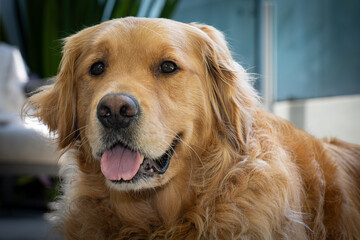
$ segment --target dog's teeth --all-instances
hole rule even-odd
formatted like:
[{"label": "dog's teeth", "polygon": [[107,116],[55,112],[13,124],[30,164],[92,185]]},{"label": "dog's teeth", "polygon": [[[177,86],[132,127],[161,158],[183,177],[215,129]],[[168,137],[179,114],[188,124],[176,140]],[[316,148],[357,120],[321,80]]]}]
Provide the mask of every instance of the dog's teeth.
[{"label": "dog's teeth", "polygon": [[142,164],[144,160],[144,156],[142,155],[141,154],[140,164]]}]

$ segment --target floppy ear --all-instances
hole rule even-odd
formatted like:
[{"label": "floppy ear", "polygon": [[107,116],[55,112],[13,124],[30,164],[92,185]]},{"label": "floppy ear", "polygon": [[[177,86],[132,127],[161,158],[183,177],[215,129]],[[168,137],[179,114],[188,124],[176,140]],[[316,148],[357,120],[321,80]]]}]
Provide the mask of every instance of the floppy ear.
[{"label": "floppy ear", "polygon": [[252,123],[253,113],[256,108],[257,99],[256,94],[249,82],[249,77],[243,68],[232,59],[229,49],[222,33],[211,26],[195,24],[190,24],[201,30],[206,35],[202,34],[202,52],[203,60],[206,64],[207,80],[209,95],[212,109],[217,120],[218,128],[221,134],[225,136],[228,141],[238,150],[244,150],[245,145],[248,133]]},{"label": "floppy ear", "polygon": [[25,112],[29,112],[33,107],[35,111],[32,115],[40,119],[45,124],[48,126],[50,131],[58,134],[59,149],[62,149],[74,144],[78,136],[76,120],[76,95],[74,73],[74,68],[77,55],[77,50],[72,45],[70,37],[66,42],[63,52],[63,55],[60,66],[60,70],[56,78],[56,82],[52,85],[41,88],[32,96],[28,100],[25,106]]}]

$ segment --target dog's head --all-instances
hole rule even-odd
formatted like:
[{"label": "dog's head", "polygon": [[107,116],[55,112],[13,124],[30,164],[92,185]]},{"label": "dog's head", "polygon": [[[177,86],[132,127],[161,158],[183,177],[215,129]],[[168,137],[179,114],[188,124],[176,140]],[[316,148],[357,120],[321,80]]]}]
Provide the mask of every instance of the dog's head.
[{"label": "dog's head", "polygon": [[150,188],[166,184],[177,175],[189,173],[192,163],[198,159],[192,151],[203,150],[216,139],[230,145],[239,151],[244,147],[251,111],[255,103],[252,89],[247,82],[247,76],[244,70],[232,60],[231,56],[221,33],[208,25],[185,24],[163,19],[124,18],[107,22],[86,29],[66,39],[60,71],[54,84],[30,98],[29,103],[37,109],[36,115],[53,131],[58,133],[60,149],[77,145],[101,166],[101,170],[109,185],[122,190]]}]

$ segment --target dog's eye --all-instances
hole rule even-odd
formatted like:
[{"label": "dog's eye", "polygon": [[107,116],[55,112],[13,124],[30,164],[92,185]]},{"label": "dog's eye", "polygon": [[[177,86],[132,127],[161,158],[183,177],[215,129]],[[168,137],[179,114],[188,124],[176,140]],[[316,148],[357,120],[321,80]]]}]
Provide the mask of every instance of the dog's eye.
[{"label": "dog's eye", "polygon": [[105,64],[102,62],[97,62],[93,64],[92,65],[90,68],[90,74],[94,76],[97,76],[103,73],[105,69]]},{"label": "dog's eye", "polygon": [[174,62],[170,61],[167,61],[163,62],[160,66],[161,72],[166,74],[175,72],[177,70],[177,66]]}]

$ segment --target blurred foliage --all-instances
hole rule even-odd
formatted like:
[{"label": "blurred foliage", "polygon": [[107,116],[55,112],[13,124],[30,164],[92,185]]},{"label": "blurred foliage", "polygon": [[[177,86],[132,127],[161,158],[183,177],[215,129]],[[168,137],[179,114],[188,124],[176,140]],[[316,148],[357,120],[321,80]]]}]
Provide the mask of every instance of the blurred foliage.
[{"label": "blurred foliage", "polygon": [[21,209],[25,209],[37,211],[48,211],[49,207],[48,203],[56,200],[60,195],[60,179],[57,177],[51,177],[43,175],[36,176],[32,175],[23,175],[21,176],[0,176],[1,193],[0,202],[0,217],[5,214],[6,215]]},{"label": "blurred foliage", "polygon": [[21,201],[38,200],[39,202],[43,202],[45,208],[47,203],[55,200],[60,194],[59,178],[53,177],[46,177],[50,183],[45,184],[41,181],[39,177],[31,175],[23,175],[25,176],[20,176],[15,179],[15,197],[14,195],[16,201]]},{"label": "blurred foliage", "polygon": [[[21,36],[24,48],[23,56],[32,73],[37,73],[41,78],[47,78],[56,75],[61,57],[62,39],[86,27],[100,23],[107,4],[110,0],[78,0],[74,1],[70,0],[15,0],[17,15],[19,19]],[[137,15],[141,5],[145,1],[155,1],[153,0],[116,0],[113,6],[110,19]],[[177,4],[178,0],[166,0],[159,17],[170,18]],[[7,42],[6,33],[3,26],[0,21],[0,41]],[[25,6],[25,11],[21,11],[21,6]]]},{"label": "blurred foliage", "polygon": [[4,27],[3,23],[0,18],[0,41],[7,42],[8,42]]}]

